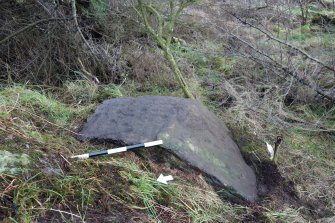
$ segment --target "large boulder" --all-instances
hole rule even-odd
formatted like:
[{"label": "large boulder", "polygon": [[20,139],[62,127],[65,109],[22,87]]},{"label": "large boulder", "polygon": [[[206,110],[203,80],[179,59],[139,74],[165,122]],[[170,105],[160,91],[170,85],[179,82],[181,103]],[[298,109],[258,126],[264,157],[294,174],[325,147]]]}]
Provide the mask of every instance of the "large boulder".
[{"label": "large boulder", "polygon": [[256,180],[255,175],[251,168],[245,163],[238,147],[231,137],[230,132],[221,120],[195,100],[184,99],[174,97],[152,96],[145,96],[136,98],[121,98],[104,101],[97,109],[84,126],[81,132],[81,139],[86,140],[103,140],[126,145],[142,143],[159,139],[163,140],[161,147],[166,148],[188,163],[213,176],[226,186],[233,188],[237,192],[248,200],[253,201],[256,199]]}]

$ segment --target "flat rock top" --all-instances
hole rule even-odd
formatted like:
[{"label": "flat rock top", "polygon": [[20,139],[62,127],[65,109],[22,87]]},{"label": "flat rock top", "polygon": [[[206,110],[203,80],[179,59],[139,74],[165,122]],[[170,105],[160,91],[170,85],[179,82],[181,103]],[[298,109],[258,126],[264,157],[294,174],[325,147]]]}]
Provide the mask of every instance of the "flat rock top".
[{"label": "flat rock top", "polygon": [[245,163],[238,147],[231,137],[229,132],[224,123],[211,112],[195,100],[161,96],[145,96],[136,98],[121,98],[104,101],[96,110],[84,126],[81,132],[83,140],[106,140],[128,145],[142,143],[155,140],[162,139],[164,143],[161,147],[166,148],[187,162],[219,180],[223,185],[234,188],[240,195],[253,202],[257,198],[256,185],[256,178],[254,173],[250,167]]}]

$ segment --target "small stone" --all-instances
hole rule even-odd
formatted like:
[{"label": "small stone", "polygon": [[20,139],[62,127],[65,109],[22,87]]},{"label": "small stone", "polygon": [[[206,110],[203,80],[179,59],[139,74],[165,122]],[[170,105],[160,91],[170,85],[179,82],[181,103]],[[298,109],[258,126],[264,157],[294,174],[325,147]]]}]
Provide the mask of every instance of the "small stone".
[{"label": "small stone", "polygon": [[2,173],[15,174],[19,174],[23,172],[30,162],[29,157],[27,154],[15,154],[5,150],[0,150],[0,174]]},{"label": "small stone", "polygon": [[60,169],[48,167],[45,167],[43,170],[43,171],[45,175],[50,177],[51,176],[60,176],[62,175],[62,171]]}]

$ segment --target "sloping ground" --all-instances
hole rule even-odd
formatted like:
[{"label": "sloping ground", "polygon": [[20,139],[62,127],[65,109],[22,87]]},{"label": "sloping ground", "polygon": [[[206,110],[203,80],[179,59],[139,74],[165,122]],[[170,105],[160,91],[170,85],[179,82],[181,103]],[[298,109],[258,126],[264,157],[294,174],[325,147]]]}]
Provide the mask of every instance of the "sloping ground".
[{"label": "sloping ground", "polygon": [[[249,204],[224,191],[215,192],[215,181],[199,172],[163,150],[140,150],[136,153],[130,152],[119,155],[81,161],[68,160],[69,155],[95,150],[104,147],[113,147],[109,145],[81,144],[73,138],[74,132],[69,129],[75,127],[87,117],[91,106],[69,106],[37,92],[20,87],[3,89],[0,93],[0,98],[2,102],[0,119],[1,151],[28,156],[30,161],[28,165],[16,165],[16,169],[21,166],[21,170],[15,174],[10,171],[0,172],[1,202],[0,216],[5,222],[14,219],[19,222],[103,222],[155,222],[159,220],[166,222],[216,222],[237,221],[250,222],[273,221],[290,221],[302,222],[312,219],[331,216],[332,210],[328,202],[332,202],[330,197],[325,197],[324,202],[310,203],[307,196],[301,192],[300,187],[313,188],[321,193],[328,183],[326,182],[317,189],[313,177],[324,177],[314,175],[314,171],[332,170],[333,160],[323,154],[305,159],[305,148],[295,147],[284,147],[279,159],[280,171],[272,164],[260,160],[251,154],[246,157],[257,173],[260,201]],[[173,174],[175,180],[167,186],[157,183],[156,178],[161,173]],[[311,175],[302,170],[304,162],[323,162],[324,167],[310,166]],[[309,184],[299,182],[301,175],[311,180]],[[287,163],[293,158],[296,166],[289,167]],[[295,135],[286,142],[294,142],[299,135]],[[326,142],[318,141],[320,146],[326,146]],[[283,178],[279,172],[284,172],[288,179]],[[329,185],[328,191],[334,186]],[[286,161],[280,161],[285,157]]]},{"label": "sloping ground", "polygon": [[[67,160],[70,155],[98,149],[96,145],[79,143],[71,136],[75,133],[68,129],[83,121],[90,106],[86,108],[68,106],[34,91],[19,87],[5,89],[0,92],[1,106],[1,151],[7,151],[16,154],[26,154],[31,162],[27,165],[15,165],[21,170],[14,175],[10,170],[1,172],[1,207],[0,215],[2,220],[15,220],[19,222],[55,222],[59,221],[64,222],[154,222],[158,219],[172,222],[207,221],[224,221],[224,219],[234,218],[236,211],[232,204],[224,204],[208,185],[201,173],[188,167],[175,157],[166,157],[163,152],[159,158],[172,161],[161,164],[142,158],[141,152],[137,155],[132,152],[113,157],[105,157],[97,159],[84,161],[77,161]],[[176,178],[178,183],[166,186],[156,182],[156,177],[161,173],[170,173]],[[64,118],[68,124],[63,123]]]},{"label": "sloping ground", "polygon": [[[265,31],[272,31],[273,35],[305,50],[312,55],[331,64],[332,58],[328,52],[334,52],[334,47],[329,45],[329,41],[334,41],[333,25],[329,24],[317,25],[313,23],[313,12],[308,19],[312,22],[303,27],[300,26],[299,8],[294,5],[287,9],[271,3],[266,7],[260,9],[257,4],[252,4],[251,10],[240,10],[242,2],[230,5],[223,2],[211,1],[211,7],[195,7],[188,10],[189,16],[215,33],[212,37],[219,35],[226,36],[222,40],[231,37],[232,39],[226,42],[228,46],[220,49],[225,53],[221,52],[207,42],[207,50],[203,50],[203,55],[207,54],[210,59],[214,50],[218,50],[218,55],[225,55],[220,68],[225,75],[213,78],[215,63],[211,66],[204,66],[196,61],[200,68],[207,68],[198,73],[207,76],[204,85],[212,92],[208,94],[212,100],[221,105],[220,109],[236,114],[237,118],[231,123],[230,128],[236,129],[235,136],[249,156],[259,171],[259,181],[263,179],[264,173],[269,184],[276,181],[281,177],[270,177],[281,173],[286,179],[287,183],[293,184],[297,195],[304,203],[310,206],[315,219],[334,216],[334,184],[330,182],[333,178],[334,156],[335,141],[334,136],[334,105],[331,101],[326,107],[323,117],[327,117],[326,128],[317,124],[322,119],[318,110],[308,103],[320,103],[320,101],[311,102],[307,99],[309,90],[304,88],[293,90],[295,99],[302,103],[283,102],[286,112],[275,106],[272,102],[279,99],[270,93],[268,100],[264,100],[262,95],[253,94],[248,88],[257,87],[258,85],[249,84],[262,75],[268,80],[274,78],[272,73],[267,70],[263,74],[264,68],[252,70],[250,65],[245,67],[240,59],[235,59],[238,55],[244,57],[252,54],[252,49],[242,50],[243,44],[235,38],[235,42],[229,43],[233,40],[231,33],[238,36],[255,48],[276,57],[281,50],[272,50],[278,43],[269,41],[268,37],[243,22],[247,21]],[[271,134],[273,139],[280,134],[284,135],[284,143],[280,149],[278,168],[269,167],[264,160],[267,156],[264,152],[264,142]],[[282,205],[281,211],[286,209],[289,202],[280,203],[285,196],[270,196],[268,198],[268,206],[275,209]],[[334,73],[324,73],[319,81],[330,88],[334,87],[334,78],[327,78]],[[242,22],[236,22],[221,10],[228,10],[241,18]],[[312,65],[301,59],[293,59],[306,67]],[[284,89],[286,84],[280,81],[272,85]],[[241,128],[247,129],[252,126],[248,134],[240,133]],[[221,78],[224,86],[218,87],[216,78]],[[241,119],[248,120],[250,117],[250,122],[244,123]],[[220,91],[227,91],[229,96],[221,93]],[[285,112],[288,116],[282,119],[281,117]],[[291,14],[289,10],[295,10],[296,14]],[[275,110],[279,110],[277,114],[271,113]],[[275,24],[283,28],[276,29]],[[284,184],[289,191],[290,186]],[[291,113],[295,116],[290,118]],[[276,124],[279,119],[280,125]],[[332,11],[329,9],[324,13]],[[256,68],[259,63],[255,63]],[[262,117],[260,121],[257,117]],[[241,125],[237,129],[236,125]]]},{"label": "sloping ground", "polygon": [[[74,34],[67,35],[66,25],[72,27],[72,22],[66,23],[41,24],[36,28],[16,37],[3,48],[1,62],[1,81],[7,84],[13,79],[23,81],[65,84],[62,88],[52,86],[2,87],[0,93],[0,149],[7,164],[0,167],[7,172],[0,172],[0,219],[6,222],[167,222],[313,222],[327,218],[332,219],[335,213],[334,174],[335,163],[334,106],[290,78],[283,78],[281,72],[275,71],[263,61],[257,63],[249,59],[259,59],[254,52],[223,30],[235,31],[242,38],[279,58],[286,55],[303,71],[320,72],[317,65],[309,63],[304,67],[304,58],[287,49],[278,51],[278,44],[269,41],[265,36],[221,12],[221,5],[265,28],[279,38],[285,38],[317,57],[329,61],[334,52],[332,27],[315,24],[300,26],[299,8],[294,5],[284,10],[280,1],[267,1],[271,3],[278,2],[278,7],[244,10],[247,1],[216,1],[211,6],[203,5],[188,9],[189,16],[185,16],[177,25],[175,35],[186,40],[186,45],[173,44],[173,50],[191,88],[210,110],[226,120],[246,158],[257,174],[260,202],[250,204],[241,201],[226,191],[215,192],[216,186],[214,180],[189,167],[175,157],[161,151],[141,150],[116,156],[76,162],[66,159],[71,155],[113,146],[109,145],[81,144],[72,137],[98,102],[108,98],[124,96],[155,95],[182,96],[181,92],[169,72],[160,52],[130,15],[124,11],[110,14],[112,23],[98,23],[95,17],[82,19],[80,23],[97,52],[98,57],[110,75],[113,84],[97,86],[84,75],[85,68],[94,75],[102,75],[101,69],[92,60],[92,54],[73,38]],[[14,10],[4,10],[0,17],[5,24],[1,33],[3,37],[23,27],[30,21],[36,21],[39,13],[45,17],[44,9],[31,1],[5,1],[6,8],[15,5]],[[284,139],[279,151],[277,167],[269,163],[264,141],[273,144],[275,138],[282,134]],[[170,173],[177,179],[168,186],[158,184],[155,180],[160,173]],[[333,73],[321,73],[319,81],[325,87],[334,87]],[[69,12],[71,8],[65,3],[59,9]],[[84,68],[77,61],[78,55],[82,61]],[[52,33],[51,38],[46,38],[45,33]],[[27,167],[26,159],[27,155],[30,161]],[[50,42],[58,43],[56,48]],[[207,4],[215,1],[203,1]]]}]

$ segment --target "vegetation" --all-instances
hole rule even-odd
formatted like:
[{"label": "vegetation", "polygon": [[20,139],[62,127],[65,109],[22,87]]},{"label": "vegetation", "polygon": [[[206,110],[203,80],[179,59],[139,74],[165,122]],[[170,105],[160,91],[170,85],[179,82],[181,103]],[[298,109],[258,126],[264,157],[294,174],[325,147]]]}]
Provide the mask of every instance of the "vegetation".
[{"label": "vegetation", "polygon": [[[138,0],[139,14],[143,21],[144,25],[146,29],[150,34],[156,42],[162,49],[164,53],[164,56],[168,62],[177,80],[183,91],[186,98],[194,99],[194,98],[189,89],[184,79],[171,51],[170,46],[173,39],[173,34],[175,23],[178,18],[184,9],[196,1],[184,0],[180,2],[177,7],[174,0],[169,0],[170,10],[170,14],[167,20],[167,24],[165,24],[162,14],[156,9],[152,6],[143,4],[142,0]],[[154,29],[149,23],[148,13],[152,13],[155,17],[158,23],[157,32]]]},{"label": "vegetation", "polygon": [[[334,6],[332,1],[268,1],[256,3],[241,1],[143,1],[119,1],[97,0],[58,1],[13,0],[0,2],[0,133],[0,221],[5,222],[271,222],[313,222],[334,216],[335,187],[334,182],[335,154],[335,110],[334,45],[335,37]],[[95,159],[74,161],[67,158],[73,155],[116,145],[80,142],[75,139],[79,128],[99,102],[111,98],[141,95],[161,95],[195,97],[227,123],[242,151],[247,163],[253,167],[258,176],[260,200],[252,204],[227,195],[226,191],[216,187],[207,176],[165,151],[144,150]],[[278,135],[283,137],[276,159],[276,165],[271,164],[265,141],[274,146]],[[155,179],[163,172],[173,174],[175,180],[168,185],[159,184]],[[153,157],[165,157],[158,163]]]}]

